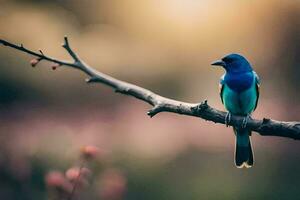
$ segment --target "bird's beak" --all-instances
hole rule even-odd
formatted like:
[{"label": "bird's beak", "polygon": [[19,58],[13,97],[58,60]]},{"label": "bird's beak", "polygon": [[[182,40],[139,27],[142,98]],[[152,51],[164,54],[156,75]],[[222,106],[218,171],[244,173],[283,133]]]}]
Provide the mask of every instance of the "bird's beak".
[{"label": "bird's beak", "polygon": [[226,63],[225,62],[221,60],[216,60],[218,61],[213,61],[215,62],[211,63],[211,65],[216,66],[221,66],[225,67]]}]

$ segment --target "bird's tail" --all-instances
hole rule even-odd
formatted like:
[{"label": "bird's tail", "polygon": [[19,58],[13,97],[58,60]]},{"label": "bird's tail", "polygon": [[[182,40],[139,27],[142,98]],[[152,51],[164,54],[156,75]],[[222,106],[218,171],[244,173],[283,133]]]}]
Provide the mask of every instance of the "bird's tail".
[{"label": "bird's tail", "polygon": [[247,130],[248,129],[238,128],[234,127],[234,131],[236,136],[235,158],[235,164],[238,168],[242,168],[244,167],[249,168],[253,166],[254,161],[253,157],[253,153],[251,145],[251,141],[250,137],[251,135],[251,131]]}]

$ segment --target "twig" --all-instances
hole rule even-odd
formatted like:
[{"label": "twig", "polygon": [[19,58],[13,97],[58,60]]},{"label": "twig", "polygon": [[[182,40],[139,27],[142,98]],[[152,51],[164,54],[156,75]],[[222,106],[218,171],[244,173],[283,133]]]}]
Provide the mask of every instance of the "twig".
[{"label": "twig", "polygon": [[[85,81],[88,83],[101,83],[109,86],[115,89],[115,92],[135,97],[152,105],[153,107],[147,114],[152,117],[161,112],[169,112],[197,117],[217,123],[225,124],[226,113],[218,110],[208,105],[206,99],[204,102],[195,104],[178,101],[164,97],[144,88],[122,81],[100,72],[94,69],[82,61],[76,53],[71,48],[67,37],[64,37],[64,44],[62,45],[73,59],[73,62],[64,61],[44,55],[42,52],[37,53],[24,47],[23,44],[19,46],[4,40],[0,40],[0,44],[26,53],[36,57],[40,60],[46,60],[62,66],[72,67],[73,68],[78,69],[87,74],[90,77]],[[264,118],[263,120],[253,119],[249,119],[248,123],[246,127],[251,130],[257,132],[261,135],[266,136],[277,136],[290,138],[300,140],[300,122],[285,122]],[[230,126],[241,126],[242,124],[243,118],[239,116],[232,116],[232,117],[229,123]]]}]

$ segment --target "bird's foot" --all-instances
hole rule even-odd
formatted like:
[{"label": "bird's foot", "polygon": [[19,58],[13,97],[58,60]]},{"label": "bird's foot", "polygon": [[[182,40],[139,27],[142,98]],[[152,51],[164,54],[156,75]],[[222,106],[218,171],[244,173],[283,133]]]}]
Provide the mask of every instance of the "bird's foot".
[{"label": "bird's foot", "polygon": [[225,123],[226,127],[228,127],[231,120],[231,113],[229,112],[228,111],[225,117]]},{"label": "bird's foot", "polygon": [[247,116],[243,118],[242,127],[242,128],[246,128],[247,124],[248,124],[249,119],[251,119],[251,115],[249,113]]}]

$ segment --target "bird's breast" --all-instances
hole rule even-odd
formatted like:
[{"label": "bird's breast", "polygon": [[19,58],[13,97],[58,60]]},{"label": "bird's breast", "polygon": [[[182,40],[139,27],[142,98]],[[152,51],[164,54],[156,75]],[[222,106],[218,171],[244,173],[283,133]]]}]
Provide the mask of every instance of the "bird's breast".
[{"label": "bird's breast", "polygon": [[256,103],[257,99],[257,96],[255,84],[253,84],[247,89],[242,92],[239,93],[232,90],[226,83],[223,90],[222,97],[225,108],[229,111],[234,114],[245,115],[251,113],[252,113],[255,108]]},{"label": "bird's breast", "polygon": [[226,74],[224,78],[224,81],[229,88],[238,93],[240,93],[248,89],[252,86],[254,81],[255,81],[254,78],[253,72],[245,72],[247,73],[235,74]]}]

